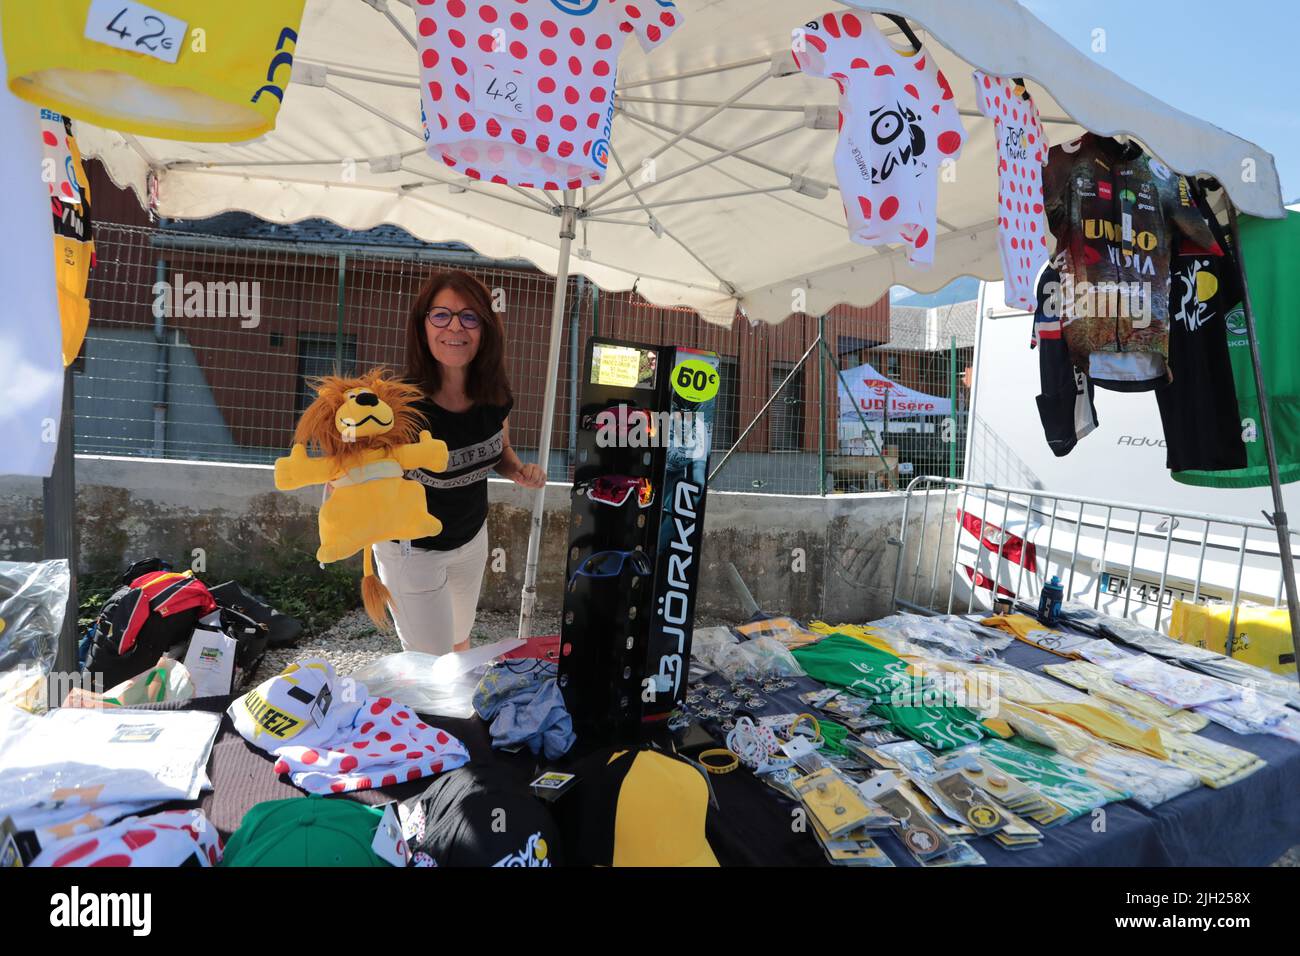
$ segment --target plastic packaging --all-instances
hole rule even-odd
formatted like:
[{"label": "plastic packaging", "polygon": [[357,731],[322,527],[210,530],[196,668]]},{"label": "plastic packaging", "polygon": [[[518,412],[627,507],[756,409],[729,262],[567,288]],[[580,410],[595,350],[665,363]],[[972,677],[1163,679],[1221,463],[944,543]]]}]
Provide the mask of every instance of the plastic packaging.
[{"label": "plastic packaging", "polygon": [[691,650],[692,668],[698,665],[710,672],[717,670],[720,659],[726,653],[726,649],[739,642],[739,638],[727,627],[717,626],[698,628],[693,631]]},{"label": "plastic packaging", "polygon": [[790,649],[818,641],[821,635],[805,628],[797,621],[787,616],[759,618],[736,626],[735,631],[749,639],[766,636],[773,637]]},{"label": "plastic packaging", "polygon": [[716,670],[731,682],[747,678],[762,679],[777,677],[804,676],[805,673],[788,649],[779,641],[771,637],[759,637],[733,645],[724,645],[718,658]]},{"label": "plastic packaging", "polygon": [[364,685],[370,695],[388,697],[399,700],[419,713],[458,718],[471,718],[474,714],[472,699],[479,681],[494,659],[523,645],[519,639],[509,639],[462,652],[434,655],[417,652],[404,652],[385,656],[354,672],[350,677]]},{"label": "plastic packaging", "polygon": [[1111,676],[1120,684],[1142,692],[1173,708],[1197,708],[1204,704],[1232,700],[1239,696],[1242,689],[1225,681],[1166,663],[1147,656],[1139,656],[1107,666]]},{"label": "plastic packaging", "polygon": [[1271,733],[1272,728],[1285,720],[1290,712],[1283,701],[1263,694],[1244,691],[1239,699],[1213,702],[1197,707],[1196,711],[1238,734]]},{"label": "plastic packaging", "polygon": [[1011,644],[1013,639],[1010,635],[987,628],[980,627],[957,615],[930,616],[906,614],[896,614],[872,623],[869,627],[892,645],[893,639],[898,638],[929,648],[935,648],[945,655],[961,660],[979,662],[996,658],[998,652]]},{"label": "plastic packaging", "polygon": [[188,669],[178,661],[163,656],[156,666],[109,689],[101,694],[92,692],[80,687],[73,687],[63,702],[63,707],[96,708],[129,707],[151,703],[191,700],[195,695],[195,689]]},{"label": "plastic packaging", "polygon": [[1182,643],[1134,622],[1111,617],[1078,602],[1066,602],[1062,607],[1061,618],[1073,628],[1106,637],[1163,659],[1175,660],[1184,666],[1245,687],[1250,687],[1287,701],[1291,706],[1300,708],[1300,681],[1295,674],[1278,674],[1205,648]]},{"label": "plastic packaging", "polygon": [[87,710],[60,707],[39,718],[0,703],[0,819],[10,814],[20,829],[39,829],[52,822],[64,822],[86,812],[98,815],[105,822],[153,803],[197,799],[208,781],[204,770],[221,722],[221,714],[193,711]]},{"label": "plastic packaging", "polygon": [[58,638],[63,626],[70,584],[69,564],[65,559],[38,562],[0,562],[0,641],[0,672],[10,671],[26,665],[38,664],[46,674],[52,668],[56,654]]}]

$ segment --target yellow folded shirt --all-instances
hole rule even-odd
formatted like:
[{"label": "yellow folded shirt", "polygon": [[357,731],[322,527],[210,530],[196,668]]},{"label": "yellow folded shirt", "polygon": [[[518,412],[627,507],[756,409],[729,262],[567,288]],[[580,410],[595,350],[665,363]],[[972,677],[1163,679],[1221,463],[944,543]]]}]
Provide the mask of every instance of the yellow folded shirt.
[{"label": "yellow folded shirt", "polygon": [[1089,704],[1041,702],[1031,705],[1035,710],[1052,715],[1084,729],[1099,739],[1107,740],[1160,759],[1168,759],[1168,753],[1162,744],[1159,731],[1151,726],[1141,730],[1118,715]]}]

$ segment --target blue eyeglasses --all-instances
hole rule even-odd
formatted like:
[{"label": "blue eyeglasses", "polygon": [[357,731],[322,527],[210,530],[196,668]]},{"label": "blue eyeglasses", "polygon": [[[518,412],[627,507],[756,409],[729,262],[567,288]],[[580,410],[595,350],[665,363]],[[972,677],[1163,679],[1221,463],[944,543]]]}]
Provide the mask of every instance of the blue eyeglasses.
[{"label": "blue eyeglasses", "polygon": [[447,328],[450,324],[453,317],[458,318],[463,329],[470,330],[477,328],[481,324],[481,319],[475,311],[471,309],[455,311],[440,307],[435,307],[427,314],[426,318],[429,323],[438,328]]},{"label": "blue eyeglasses", "polygon": [[643,551],[630,551],[609,550],[594,553],[583,560],[571,577],[568,586],[571,591],[579,577],[606,578],[617,578],[623,573],[625,566],[630,566],[633,574],[640,576],[647,576],[653,571],[649,559]]}]

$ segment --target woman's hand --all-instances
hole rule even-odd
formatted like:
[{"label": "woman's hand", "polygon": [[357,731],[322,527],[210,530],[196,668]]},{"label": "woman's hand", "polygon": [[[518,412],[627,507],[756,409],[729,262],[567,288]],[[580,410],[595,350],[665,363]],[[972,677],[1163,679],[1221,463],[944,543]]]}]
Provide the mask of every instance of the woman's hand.
[{"label": "woman's hand", "polygon": [[534,489],[543,487],[546,481],[546,475],[539,465],[534,463],[522,464],[511,477],[514,482],[524,487]]}]

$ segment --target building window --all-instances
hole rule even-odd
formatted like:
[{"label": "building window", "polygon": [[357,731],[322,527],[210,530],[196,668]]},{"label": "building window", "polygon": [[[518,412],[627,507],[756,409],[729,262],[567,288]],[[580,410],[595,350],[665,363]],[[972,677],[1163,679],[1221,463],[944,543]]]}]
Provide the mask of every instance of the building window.
[{"label": "building window", "polygon": [[316,397],[309,383],[316,377],[337,374],[347,376],[356,375],[356,336],[344,336],[341,372],[335,367],[338,354],[338,341],[332,337],[302,337],[298,339],[298,414],[302,413]]},{"label": "building window", "polygon": [[736,357],[720,356],[719,370],[720,376],[719,390],[714,409],[714,425],[711,448],[714,453],[725,453],[735,442],[739,434],[739,365]]},{"label": "building window", "polygon": [[[799,451],[803,449],[804,440],[804,369],[801,365],[789,382],[779,393],[768,410],[769,428],[769,448],[773,451]],[[773,394],[790,373],[794,363],[778,362],[773,364],[770,374],[770,387]]]},{"label": "building window", "polygon": [[838,335],[836,339],[836,351],[839,361],[839,368],[844,369],[854,367],[868,361],[867,351],[881,344],[878,340],[846,335]]},{"label": "building window", "polygon": [[899,355],[895,353],[889,353],[886,357],[886,376],[891,379],[897,380],[901,373],[901,363]]}]

